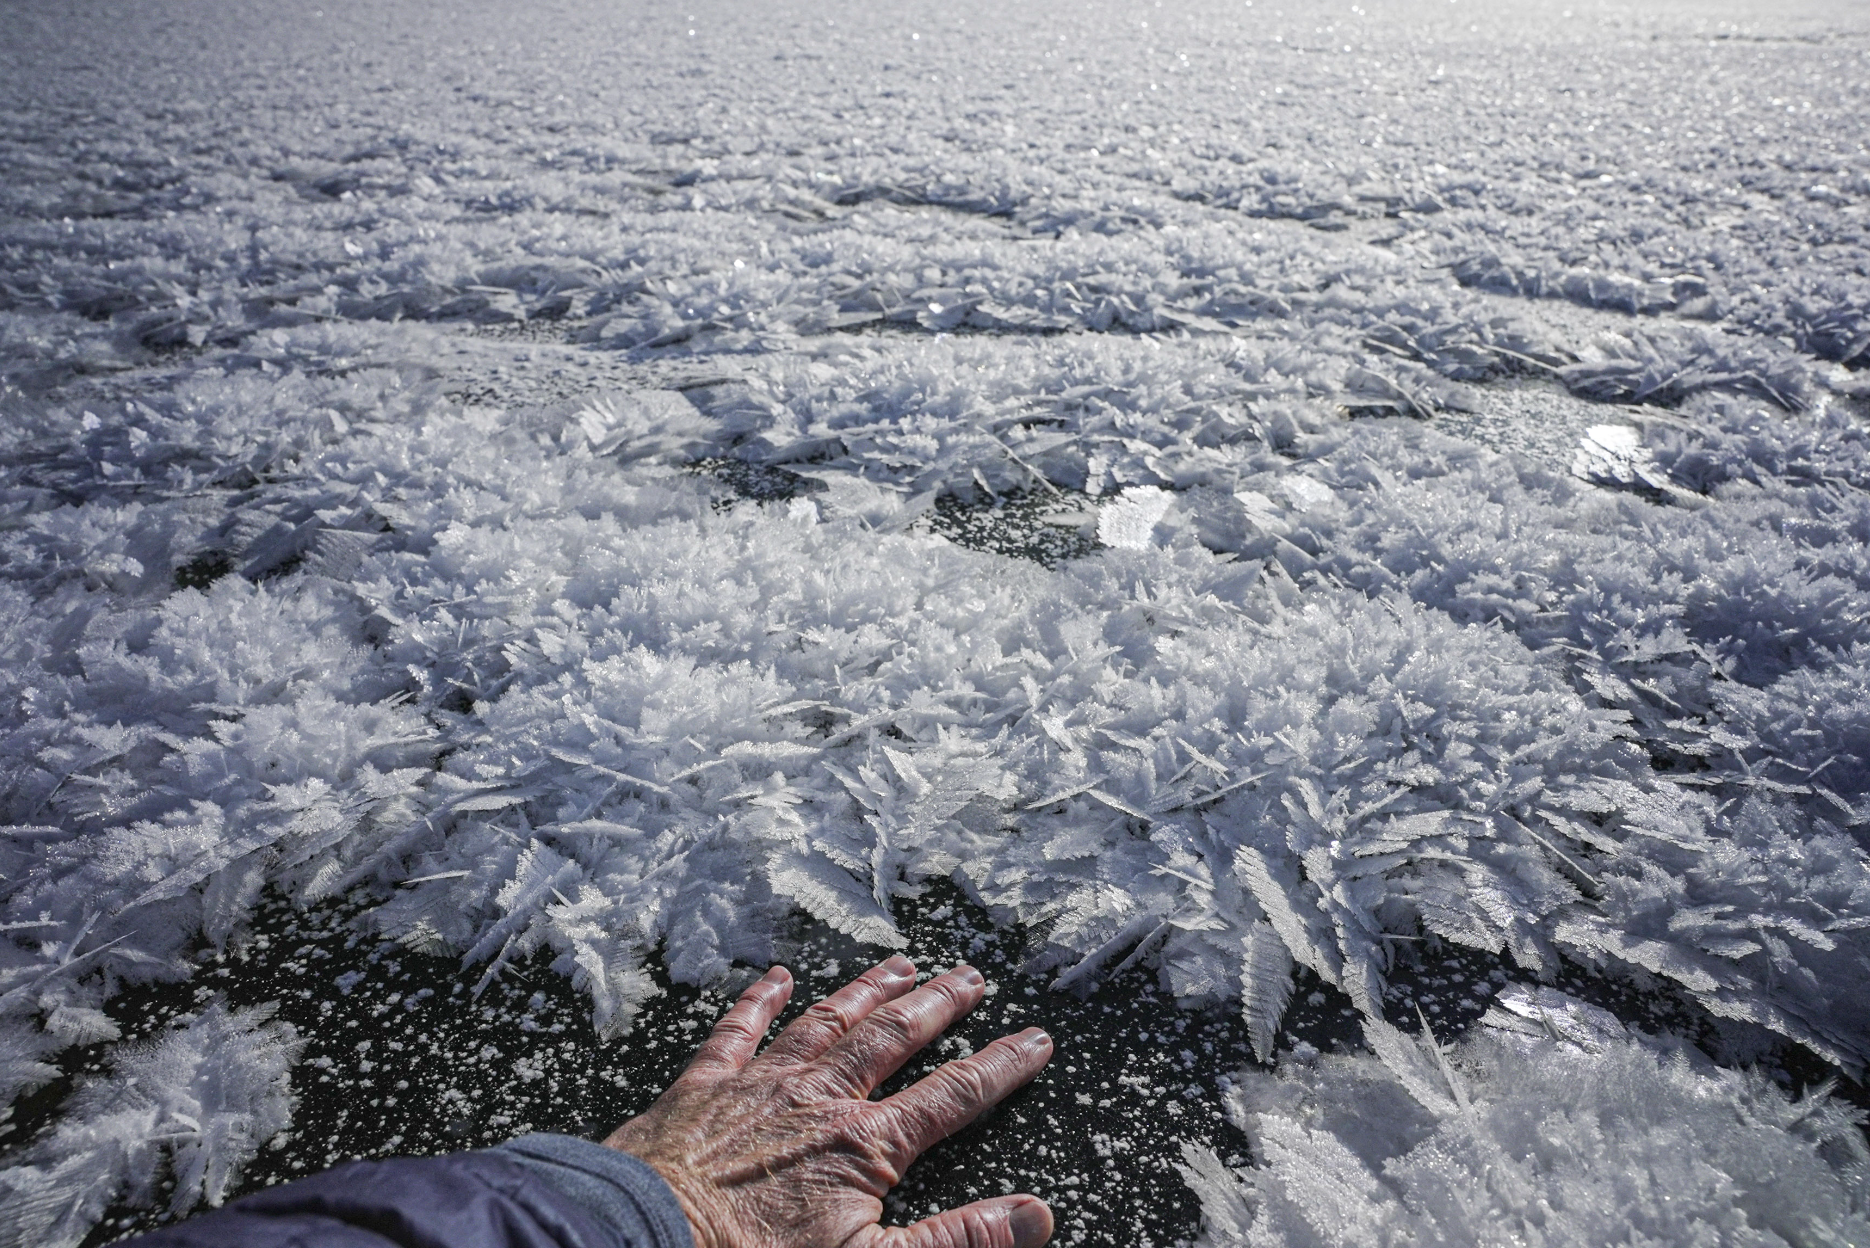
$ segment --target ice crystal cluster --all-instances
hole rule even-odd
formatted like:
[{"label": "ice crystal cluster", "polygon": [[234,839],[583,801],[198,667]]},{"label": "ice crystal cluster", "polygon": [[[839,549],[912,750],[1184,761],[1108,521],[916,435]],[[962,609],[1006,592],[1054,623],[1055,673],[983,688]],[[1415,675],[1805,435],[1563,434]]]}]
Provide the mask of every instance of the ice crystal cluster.
[{"label": "ice crystal cluster", "polygon": [[1229,1112],[1247,1132],[1263,1165],[1231,1169],[1210,1151],[1187,1145],[1183,1174],[1203,1199],[1208,1244],[1274,1245],[1355,1242],[1393,1245],[1472,1244],[1687,1243],[1735,1245],[1854,1244],[1870,1238],[1865,1199],[1870,1186],[1870,1155],[1857,1122],[1819,1092],[1793,1103],[1757,1073],[1712,1069],[1689,1052],[1626,1034],[1615,1017],[1549,989],[1512,989],[1490,1010],[1481,1033],[1446,1052],[1427,1034],[1410,1036],[1376,1020],[1365,1022],[1372,1056],[1331,1057],[1301,1052],[1276,1075],[1246,1071],[1228,1093]]},{"label": "ice crystal cluster", "polygon": [[[1187,1004],[1241,1010],[1270,1074],[1241,1075],[1235,1108],[1257,1151],[1245,1169],[1189,1154],[1215,1243],[1551,1242],[1850,1243],[1869,1200],[1858,1130],[1843,1110],[1642,1036],[1476,1033],[1448,1054],[1384,1021],[1386,977],[1452,944],[1497,955],[1532,985],[1569,963],[1698,1010],[1733,1064],[1784,1043],[1857,1078],[1870,1054],[1870,385],[1864,17],[1851,6],[1368,5],[790,6],[463,6],[440,28],[428,5],[327,3],[23,13],[6,43],[0,169],[0,1097],[43,1086],[73,1048],[115,1040],[120,985],[189,976],[199,950],[237,942],[267,889],[307,904],[363,889],[373,930],[493,976],[541,949],[589,998],[597,1035],[624,1038],[656,979],[711,984],[764,961],[799,912],[882,950],[903,943],[891,903],[940,878],[1040,937],[1031,972],[1085,990],[1140,962]],[[239,1166],[289,1121],[292,1037],[275,1021],[216,1005],[73,1091],[60,1126],[9,1157],[0,1237],[76,1243],[108,1200],[148,1198],[163,1166],[178,1210],[231,1193]],[[944,539],[934,506],[1037,496],[1097,549],[1068,561],[1017,560]],[[1293,1056],[1280,1028],[1298,974],[1346,993],[1377,1056]],[[721,464],[794,473],[791,498],[741,498]],[[1577,458],[1530,453],[1557,418]]]},{"label": "ice crystal cluster", "polygon": [[270,1009],[230,1013],[217,1002],[152,1045],[121,1044],[113,1054],[110,1074],[74,1093],[63,1122],[0,1175],[0,1236],[16,1244],[77,1244],[113,1199],[151,1201],[159,1174],[172,1181],[168,1210],[184,1214],[203,1200],[219,1206],[236,1179],[238,1168],[290,1123],[292,1103],[287,1074],[298,1054],[292,1028],[270,1020]]}]

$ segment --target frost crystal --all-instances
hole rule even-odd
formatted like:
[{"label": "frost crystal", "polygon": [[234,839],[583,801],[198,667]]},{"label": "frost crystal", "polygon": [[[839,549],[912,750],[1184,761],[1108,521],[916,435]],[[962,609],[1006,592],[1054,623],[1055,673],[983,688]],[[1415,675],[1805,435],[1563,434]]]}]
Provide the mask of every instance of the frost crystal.
[{"label": "frost crystal", "polygon": [[1154,486],[1136,486],[1127,489],[1115,500],[1104,505],[1099,514],[1097,526],[1098,541],[1109,547],[1136,550],[1148,549],[1152,544],[1152,531],[1173,503],[1173,495]]},{"label": "frost crystal", "polygon": [[[1855,1242],[1870,1233],[1870,1160],[1857,1115],[1816,1090],[1794,1101],[1761,1075],[1716,1070],[1684,1054],[1599,1028],[1588,1036],[1478,1035],[1450,1051],[1370,1021],[1371,1057],[1325,1057],[1283,1065],[1278,1075],[1244,1072],[1229,1094],[1229,1114],[1252,1141],[1253,1163],[1235,1169],[1201,1146],[1184,1143],[1182,1172],[1203,1203],[1205,1245],[1277,1248],[1314,1243],[1563,1244],[1626,1242],[1757,1246]],[[1544,989],[1522,998],[1547,1015],[1586,1018],[1592,1009]]]},{"label": "frost crystal", "polygon": [[217,1000],[181,1028],[149,1043],[120,1045],[114,1050],[109,1073],[83,1084],[73,1096],[60,1126],[0,1174],[0,1243],[64,1248],[79,1243],[110,1203],[149,1201],[159,1176],[174,1181],[169,1210],[182,1215],[202,1202],[217,1207],[237,1182],[239,1170],[268,1140],[289,1126],[293,1101],[287,1076],[300,1047],[290,1025],[270,1021],[271,1010],[228,1011]]},{"label": "frost crystal", "polygon": [[[1870,1052],[1870,383],[1864,93],[1816,63],[1854,36],[1844,16],[1771,12],[1731,40],[1654,5],[1584,22],[1555,0],[1489,10],[1401,0],[1321,18],[1267,5],[1095,11],[1077,26],[1028,6],[958,11],[907,50],[893,10],[831,1],[809,19],[774,10],[690,38],[603,4],[559,5],[547,44],[497,5],[461,11],[445,58],[413,7],[382,6],[370,64],[305,6],[264,6],[306,73],[248,72],[244,27],[49,16],[8,32],[15,124],[0,140],[0,558],[0,1088],[11,1105],[76,1045],[122,1045],[119,987],[189,978],[204,951],[239,945],[263,896],[306,907],[348,897],[368,933],[455,960],[480,991],[537,956],[588,995],[595,1032],[624,1044],[658,982],[721,985],[774,958],[800,915],[881,951],[906,943],[898,903],[943,879],[1031,937],[1029,973],[1079,993],[1141,967],[1184,1003],[1236,1011],[1261,1061],[1281,1061],[1299,976],[1346,993],[1380,1059],[1326,1059],[1268,1084],[1258,1176],[1240,1182],[1197,1159],[1216,1236],[1486,1238],[1484,1214],[1549,1239],[1616,1239],[1577,1210],[1615,1210],[1654,1241],[1746,1242],[1736,1212],[1795,1241],[1801,1224],[1727,1159],[1693,1175],[1670,1114],[1732,1147],[1780,1149],[1792,1200],[1843,1226],[1862,1213],[1858,1165],[1752,1082],[1681,1065],[1549,993],[1561,966],[1646,991],[1701,1020],[1860,1074]],[[210,1011],[84,1090],[6,1177],[43,1243],[74,1236],[113,1191],[146,1198],[167,1154],[183,1200],[219,1199],[247,1145],[282,1122],[289,1038],[261,1018]],[[1397,967],[1459,948],[1528,980],[1453,1057],[1381,1030]],[[1395,1114],[1381,1147],[1311,1105],[1341,1083]],[[1023,517],[1078,534],[1049,564],[984,552]],[[1683,1221],[1666,1221],[1616,1184],[1652,1162]]]}]

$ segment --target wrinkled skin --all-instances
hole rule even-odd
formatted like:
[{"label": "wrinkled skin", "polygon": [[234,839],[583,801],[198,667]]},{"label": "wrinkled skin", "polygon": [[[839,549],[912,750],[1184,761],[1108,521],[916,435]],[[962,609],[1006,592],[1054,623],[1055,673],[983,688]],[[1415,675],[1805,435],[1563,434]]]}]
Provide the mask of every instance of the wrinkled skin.
[{"label": "wrinkled skin", "polygon": [[1053,1220],[1045,1203],[1030,1195],[1001,1196],[937,1214],[905,1228],[880,1227],[884,1195],[917,1156],[1032,1079],[1051,1057],[1052,1041],[1036,1028],[1000,1039],[884,1100],[868,1099],[877,1086],[984,997],[985,983],[977,971],[962,965],[916,988],[913,964],[896,955],[798,1016],[756,1057],[760,1041],[791,995],[793,981],[784,968],[774,967],[723,1016],[684,1072],[648,1112],[621,1125],[604,1143],[645,1160],[669,1183],[688,1216],[698,1248],[1037,1248],[1050,1238]]}]

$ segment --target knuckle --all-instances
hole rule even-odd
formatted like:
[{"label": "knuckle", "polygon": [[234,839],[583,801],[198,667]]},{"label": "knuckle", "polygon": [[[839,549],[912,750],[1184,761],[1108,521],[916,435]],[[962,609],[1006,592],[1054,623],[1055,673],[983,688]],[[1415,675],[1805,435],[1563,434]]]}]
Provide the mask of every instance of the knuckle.
[{"label": "knuckle", "polygon": [[938,1106],[929,1103],[925,1097],[891,1105],[893,1126],[904,1147],[908,1156],[915,1156],[945,1137],[949,1133],[943,1129],[944,1116]]},{"label": "knuckle", "polygon": [[774,1089],[774,1096],[783,1111],[799,1111],[811,1109],[834,1097],[834,1092],[824,1087],[822,1078],[807,1074],[781,1081]]},{"label": "knuckle", "polygon": [[1010,1236],[1000,1233],[1005,1220],[991,1211],[974,1206],[965,1206],[937,1217],[924,1224],[927,1231],[917,1248],[1010,1248]]},{"label": "knuckle", "polygon": [[765,1008],[775,999],[776,990],[773,985],[761,983],[751,987],[739,997],[730,1012],[736,1014],[757,1012]]},{"label": "knuckle", "polygon": [[946,1069],[952,1096],[966,1104],[971,1105],[979,1104],[989,1099],[989,1083],[980,1064],[967,1058],[950,1064]]},{"label": "knuckle", "polygon": [[859,1154],[868,1156],[882,1154],[895,1136],[895,1129],[886,1116],[872,1113],[852,1113],[844,1116],[836,1125],[835,1132],[840,1141],[850,1146]]},{"label": "knuckle", "polygon": [[891,1005],[879,1010],[872,1016],[880,1029],[896,1041],[912,1041],[917,1037],[919,1030],[909,1009],[901,1006]]},{"label": "knuckle", "polygon": [[836,1122],[831,1129],[832,1136],[849,1163],[857,1168],[866,1180],[878,1182],[886,1189],[900,1181],[901,1171],[899,1160],[910,1156],[901,1127],[889,1115],[871,1114],[851,1114]]},{"label": "knuckle", "polygon": [[977,1055],[980,1061],[997,1071],[1013,1075],[1028,1066],[1030,1051],[1012,1037],[1001,1037],[989,1044]]},{"label": "knuckle", "polygon": [[828,1126],[827,1131],[833,1143],[844,1152],[858,1151],[865,1142],[869,1130],[857,1115],[845,1114],[832,1119]]},{"label": "knuckle", "polygon": [[834,1062],[819,1068],[817,1082],[821,1098],[858,1108],[871,1104],[867,1099],[871,1083],[864,1077],[863,1068],[846,1062]]},{"label": "knuckle", "polygon": [[913,1124],[897,1114],[879,1113],[871,1116],[872,1124],[870,1128],[885,1151],[884,1156],[913,1157],[918,1150]]},{"label": "knuckle", "polygon": [[860,1032],[853,1035],[822,1058],[818,1065],[824,1079],[841,1096],[864,1096],[869,1090],[868,1076],[879,1066],[881,1046],[874,1041],[874,1033],[867,1034]]},{"label": "knuckle", "polygon": [[850,1024],[850,1017],[839,1003],[827,999],[816,1003],[807,1009],[801,1017],[801,1021],[816,1029],[839,1031],[847,1029]]},{"label": "knuckle", "polygon": [[955,1006],[962,1007],[967,1006],[971,991],[968,986],[952,975],[944,975],[933,980],[926,986],[934,990]]},{"label": "knuckle", "polygon": [[752,1019],[745,1014],[731,1011],[714,1025],[713,1032],[716,1036],[726,1039],[753,1039],[757,1037]]},{"label": "knuckle", "polygon": [[816,1002],[808,1008],[801,1017],[808,1021],[824,1023],[835,1023],[841,1021],[843,1016],[838,1004],[830,998]]},{"label": "knuckle", "polygon": [[964,1241],[968,1248],[1005,1248],[1007,1241],[999,1233],[1005,1224],[1005,1218],[977,1208],[971,1208],[963,1211]]}]

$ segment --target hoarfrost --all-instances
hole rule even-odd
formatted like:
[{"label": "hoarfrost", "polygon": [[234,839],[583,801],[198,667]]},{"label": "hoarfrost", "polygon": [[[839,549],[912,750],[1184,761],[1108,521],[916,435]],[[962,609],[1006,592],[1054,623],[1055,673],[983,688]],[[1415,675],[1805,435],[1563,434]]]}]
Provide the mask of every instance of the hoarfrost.
[{"label": "hoarfrost", "polygon": [[120,1045],[113,1051],[109,1073],[85,1083],[73,1094],[58,1129],[21,1154],[0,1176],[8,1198],[0,1203],[0,1243],[67,1248],[80,1242],[112,1201],[150,1201],[159,1176],[173,1180],[169,1211],[182,1215],[202,1202],[218,1207],[237,1182],[240,1169],[268,1140],[289,1126],[293,1102],[288,1075],[299,1047],[291,1026],[270,1021],[270,1008],[231,1012],[216,1000],[181,1027],[152,1042]]},{"label": "hoarfrost", "polygon": [[1816,1088],[1794,1100],[1758,1073],[1724,1071],[1591,1018],[1591,1008],[1539,989],[1538,1016],[1565,1020],[1547,1029],[1483,1031],[1452,1049],[1367,1021],[1374,1056],[1287,1059],[1277,1074],[1243,1072],[1228,1095],[1230,1116],[1252,1140],[1252,1163],[1231,1167],[1206,1148],[1184,1143],[1182,1172],[1202,1201],[1206,1245],[1587,1243],[1628,1242],[1764,1245],[1855,1242],[1870,1231],[1870,1161],[1857,1115]]},{"label": "hoarfrost", "polygon": [[[1357,1227],[1486,1238],[1430,1172],[1470,1177],[1481,1122],[1531,1192],[1601,1195],[1637,1162],[1679,1169],[1666,1118],[1615,1120],[1615,1097],[1739,1117],[1718,1138],[1782,1150],[1813,1210],[1862,1177],[1753,1082],[1681,1066],[1529,986],[1494,1007],[1548,1036],[1475,1038],[1446,1062],[1378,1028],[1398,959],[1459,944],[1550,980],[1563,960],[1775,1034],[1854,1074],[1870,1056],[1870,526],[1862,231],[1861,100],[1806,60],[1844,22],[1773,15],[1796,39],[1715,38],[1697,15],[1630,10],[1588,36],[1554,3],[1497,16],[1415,4],[1339,18],[1365,51],[1298,56],[1317,23],[1260,9],[1161,13],[1148,40],[1076,38],[1004,5],[921,45],[929,64],[852,103],[895,19],[858,7],[821,30],[779,13],[699,45],[572,5],[562,55],[543,57],[490,10],[447,58],[372,80],[303,13],[286,14],[330,79],[224,75],[230,45],[147,23],[22,31],[17,128],[0,140],[0,509],[0,1087],[9,1102],[51,1078],[62,1050],[113,1040],[118,985],[190,975],[198,949],[240,941],[260,896],[366,898],[372,930],[462,961],[483,986],[541,950],[589,996],[598,1033],[624,1037],[657,980],[714,984],[769,959],[798,911],[880,949],[902,942],[893,903],[945,879],[1035,935],[1031,972],[1081,992],[1140,964],[1184,1001],[1241,1010],[1258,1057],[1272,1060],[1299,973],[1349,993],[1385,1056],[1290,1068],[1250,1182],[1194,1160],[1217,1237],[1300,1223],[1329,1194]],[[1438,432],[1447,412],[1487,408],[1504,377],[1609,406],[1572,463],[1493,453]],[[254,1133],[282,1113],[289,1037],[212,1010],[152,1052],[216,1075]],[[104,1082],[11,1174],[86,1193],[146,1192],[156,1145],[103,1149]],[[940,537],[949,506],[1004,516],[1030,495],[1104,546],[1051,569]],[[1293,1107],[1342,1083],[1397,1111],[1383,1146]],[[1607,1152],[1541,1153],[1517,1116],[1548,1092]],[[1720,1236],[1745,1176],[1669,1174]],[[531,105],[523,124],[489,83],[482,48],[509,48]],[[186,1155],[218,1157],[178,1191],[218,1200],[244,1143]],[[226,87],[213,106],[174,101],[173,65]],[[69,85],[31,66],[63,66],[108,117],[53,108]],[[1576,90],[1606,73],[1684,84],[1679,92]],[[735,470],[812,490],[736,498]],[[720,109],[710,75],[731,64],[742,111]],[[833,71],[803,78],[773,40]],[[114,77],[73,68],[68,37]],[[69,1238],[94,1206],[49,1215]],[[394,6],[369,19],[424,38]],[[1773,91],[1809,84],[1796,115]]]}]

